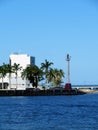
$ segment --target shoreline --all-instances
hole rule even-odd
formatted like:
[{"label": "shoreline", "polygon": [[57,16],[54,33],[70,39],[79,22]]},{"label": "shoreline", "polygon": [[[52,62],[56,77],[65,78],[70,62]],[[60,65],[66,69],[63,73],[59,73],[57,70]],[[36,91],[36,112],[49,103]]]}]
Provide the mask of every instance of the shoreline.
[{"label": "shoreline", "polygon": [[76,90],[72,89],[73,90],[54,90],[56,91],[52,90],[42,90],[38,91],[30,90],[0,90],[0,96],[49,96],[64,95],[79,95],[88,94],[85,92],[80,90]]},{"label": "shoreline", "polygon": [[85,89],[80,88],[79,90],[86,93],[93,93],[98,92],[98,90],[89,89],[85,88],[87,89],[83,88]]}]

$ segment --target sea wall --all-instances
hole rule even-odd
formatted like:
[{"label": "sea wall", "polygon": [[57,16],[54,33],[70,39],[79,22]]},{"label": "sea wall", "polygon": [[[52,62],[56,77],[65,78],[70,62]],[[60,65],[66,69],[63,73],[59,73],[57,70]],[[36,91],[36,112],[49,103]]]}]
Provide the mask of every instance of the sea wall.
[{"label": "sea wall", "polygon": [[54,90],[56,91],[52,90],[42,90],[38,91],[30,90],[0,90],[0,96],[51,96],[55,95],[53,96],[58,95],[78,95],[85,94],[87,93],[82,91],[76,90],[61,90],[63,91],[59,90]]}]

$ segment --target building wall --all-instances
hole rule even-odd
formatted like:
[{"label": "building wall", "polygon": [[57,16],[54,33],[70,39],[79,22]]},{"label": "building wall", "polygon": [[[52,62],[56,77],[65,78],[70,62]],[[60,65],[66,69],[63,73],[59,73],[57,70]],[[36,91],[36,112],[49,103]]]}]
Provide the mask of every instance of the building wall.
[{"label": "building wall", "polygon": [[[16,89],[16,84],[17,82],[17,89],[19,90],[23,90],[27,88],[28,87],[32,87],[32,86],[28,80],[26,79],[22,79],[21,77],[21,73],[23,70],[24,69],[28,66],[26,65],[30,65],[35,64],[35,57],[32,57],[26,54],[22,54],[14,53],[16,54],[11,54],[9,58],[9,61],[12,67],[14,64],[15,63],[20,65],[21,68],[22,66],[21,70],[18,70],[18,74],[17,81],[16,81],[16,77],[14,73],[12,74],[11,75],[11,85],[7,87],[9,88],[7,89]],[[8,75],[4,78],[4,82],[8,82],[9,84],[9,79]],[[0,78],[0,82],[3,82],[1,80]]]},{"label": "building wall", "polygon": [[[17,85],[17,89],[26,89],[26,87],[30,87],[31,86],[30,82],[26,79],[22,79],[21,77],[21,73],[23,70],[24,69],[29,65],[35,64],[35,57],[32,57],[26,54],[16,54],[18,53],[10,55],[10,58],[11,66],[15,65],[13,64],[15,63],[20,65],[21,68],[22,66],[21,70],[18,71]],[[12,83],[12,87],[14,87],[15,89],[16,83],[15,74],[12,74],[11,83]]]},{"label": "building wall", "polygon": [[33,57],[28,56],[30,55],[24,54],[11,54],[10,57],[10,63],[12,67],[14,64],[14,63],[19,64],[20,64],[20,65],[22,68],[18,73],[20,77],[21,73],[22,70],[26,68],[28,66],[26,65],[35,64],[35,58]]}]

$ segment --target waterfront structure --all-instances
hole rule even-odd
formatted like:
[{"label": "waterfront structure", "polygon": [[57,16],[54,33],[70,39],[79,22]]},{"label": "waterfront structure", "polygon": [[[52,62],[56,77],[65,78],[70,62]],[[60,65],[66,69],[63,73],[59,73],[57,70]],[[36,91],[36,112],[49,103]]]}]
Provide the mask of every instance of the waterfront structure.
[{"label": "waterfront structure", "polygon": [[67,69],[66,80],[65,89],[67,90],[71,90],[72,88],[71,89],[70,76],[70,57],[68,53],[66,58],[67,64]]},{"label": "waterfront structure", "polygon": [[[11,75],[10,84],[9,81],[8,74],[4,79],[4,85],[6,85],[5,88],[8,89],[9,89],[24,90],[29,87],[33,87],[32,86],[30,83],[30,81],[24,78],[24,80],[21,76],[21,73],[23,70],[24,69],[29,65],[35,65],[35,57],[30,56],[26,54],[22,54],[14,53],[15,54],[11,54],[9,57],[9,62],[11,63],[8,63],[12,66],[15,64],[19,65],[20,68],[22,68],[18,70],[17,73],[17,80],[16,77],[15,73],[12,73]],[[0,82],[3,82],[1,80],[0,78]]]}]

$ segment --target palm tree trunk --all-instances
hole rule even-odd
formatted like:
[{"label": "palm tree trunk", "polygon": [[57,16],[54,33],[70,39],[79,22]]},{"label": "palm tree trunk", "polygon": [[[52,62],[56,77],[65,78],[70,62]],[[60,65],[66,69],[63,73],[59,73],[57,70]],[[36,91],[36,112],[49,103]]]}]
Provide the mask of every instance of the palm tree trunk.
[{"label": "palm tree trunk", "polygon": [[18,86],[17,85],[17,74],[16,77],[16,91]]},{"label": "palm tree trunk", "polygon": [[4,89],[3,77],[2,78],[2,89]]}]

